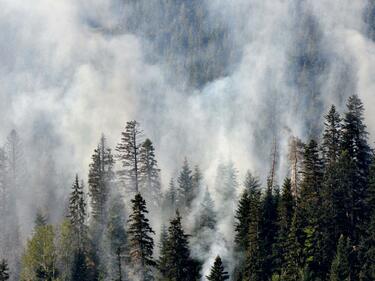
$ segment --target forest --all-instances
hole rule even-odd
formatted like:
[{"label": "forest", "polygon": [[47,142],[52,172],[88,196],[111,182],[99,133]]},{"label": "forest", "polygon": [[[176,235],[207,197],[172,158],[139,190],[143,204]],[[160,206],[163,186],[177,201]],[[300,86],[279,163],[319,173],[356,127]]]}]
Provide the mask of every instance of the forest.
[{"label": "forest", "polygon": [[[0,280],[91,280],[139,280],[182,281],[205,280],[215,281],[232,280],[256,281],[277,280],[293,281],[302,280],[375,280],[375,162],[364,119],[364,105],[357,95],[348,97],[346,111],[340,114],[334,105],[326,112],[323,132],[320,138],[303,141],[297,137],[290,138],[289,144],[287,177],[280,185],[276,179],[277,145],[270,153],[272,159],[265,185],[252,172],[248,171],[241,187],[234,163],[219,164],[214,187],[206,187],[199,165],[192,166],[186,157],[176,179],[172,178],[167,188],[162,189],[161,172],[158,166],[157,153],[151,140],[147,138],[137,121],[128,121],[114,150],[107,146],[106,137],[102,136],[91,157],[87,183],[78,175],[73,178],[69,196],[64,204],[64,216],[58,223],[52,223],[41,205],[35,216],[34,226],[24,246],[18,233],[15,192],[21,173],[17,161],[21,161],[20,138],[16,131],[12,131],[0,156],[0,205],[2,260],[0,266]],[[230,255],[216,250],[214,260],[204,261],[205,254],[193,254],[195,247],[202,253],[212,252],[211,244],[224,217],[226,226],[231,234]],[[207,273],[203,273],[203,264],[210,263]]]},{"label": "forest", "polygon": [[0,2],[0,167],[0,281],[333,281],[375,281],[375,79],[375,0],[329,0],[79,0],[5,0]]}]

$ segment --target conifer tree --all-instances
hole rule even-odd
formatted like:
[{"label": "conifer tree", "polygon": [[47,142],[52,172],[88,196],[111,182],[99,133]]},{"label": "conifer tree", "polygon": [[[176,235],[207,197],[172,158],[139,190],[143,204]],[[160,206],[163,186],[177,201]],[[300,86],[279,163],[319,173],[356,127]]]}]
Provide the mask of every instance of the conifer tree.
[{"label": "conifer tree", "polygon": [[277,236],[278,227],[277,226],[277,200],[274,194],[271,186],[268,186],[264,197],[261,203],[261,208],[259,229],[260,231],[259,239],[261,255],[262,265],[262,271],[263,279],[267,280],[271,278],[272,273],[274,269],[274,249]]},{"label": "conifer tree", "polygon": [[157,267],[159,271],[161,276],[164,276],[166,273],[168,269],[167,268],[167,253],[168,247],[168,231],[166,226],[164,225],[162,225],[159,243],[159,257],[157,263]]},{"label": "conifer tree", "polygon": [[325,117],[325,121],[324,125],[325,125],[322,142],[323,157],[326,165],[333,163],[335,163],[340,155],[341,151],[341,142],[342,138],[341,123],[341,119],[339,114],[336,110],[336,106],[332,105],[328,113]]},{"label": "conifer tree", "polygon": [[194,171],[192,175],[193,194],[194,199],[198,194],[202,184],[203,178],[202,172],[201,171],[198,165],[195,165],[194,167]]},{"label": "conifer tree", "polygon": [[286,178],[283,183],[281,197],[278,206],[277,222],[278,226],[277,241],[275,249],[275,259],[276,273],[280,274],[283,267],[285,267],[285,258],[287,246],[288,238],[290,231],[295,209],[295,200],[292,193],[291,180],[288,178]]},{"label": "conifer tree", "polygon": [[206,275],[207,280],[212,281],[223,281],[229,279],[229,277],[228,272],[225,271],[220,256],[217,256],[215,259],[213,266],[212,265],[210,273],[207,277]]},{"label": "conifer tree", "polygon": [[2,259],[4,260],[1,260],[0,265],[0,281],[5,281],[9,279],[9,270],[8,265],[6,261],[6,260]]},{"label": "conifer tree", "polygon": [[109,240],[110,246],[110,252],[112,259],[112,267],[113,275],[115,275],[114,279],[118,281],[124,280],[124,272],[123,265],[124,259],[127,253],[127,237],[125,227],[125,207],[123,201],[123,199],[119,193],[120,192],[113,192],[110,197],[109,202],[108,220],[107,229],[107,235]]},{"label": "conifer tree", "polygon": [[105,137],[103,135],[97,148],[94,150],[94,154],[92,156],[92,162],[90,165],[88,181],[89,185],[89,194],[91,198],[91,203],[92,215],[96,223],[100,225],[103,224],[106,216],[107,208],[107,202],[110,190],[110,186],[112,182],[114,177],[113,168],[114,162],[112,154],[110,149],[106,145]]},{"label": "conifer tree", "polygon": [[247,248],[246,249],[245,257],[244,280],[247,281],[257,281],[262,280],[262,274],[263,276],[262,267],[263,263],[261,239],[260,234],[261,207],[260,195],[259,193],[255,193],[254,196],[250,197],[249,213],[251,217],[249,221]]},{"label": "conifer tree", "polygon": [[78,175],[76,175],[75,180],[73,184],[72,189],[69,200],[69,214],[68,214],[73,230],[73,232],[77,239],[77,247],[82,250],[83,247],[84,240],[86,237],[86,224],[85,226],[86,218],[86,204],[84,196],[83,185],[79,183]]},{"label": "conifer tree", "polygon": [[192,171],[186,158],[185,159],[182,168],[182,169],[177,180],[178,184],[178,208],[183,209],[181,210],[189,209],[194,198],[193,181]]},{"label": "conifer tree", "polygon": [[157,265],[153,259],[153,255],[154,241],[151,236],[154,232],[149,224],[149,221],[146,216],[148,212],[146,208],[146,202],[138,192],[132,201],[132,212],[129,217],[128,224],[128,235],[129,253],[132,265],[136,274],[140,276],[141,280],[146,281],[153,280],[152,271],[151,267]]},{"label": "conifer tree", "polygon": [[[350,159],[354,162],[356,175],[355,178],[356,183],[352,190],[353,214],[352,221],[357,226],[362,226],[366,215],[366,209],[365,200],[369,167],[371,160],[371,150],[368,144],[368,133],[366,129],[366,125],[364,123],[364,108],[361,101],[357,95],[349,97],[347,104],[347,111],[345,114],[343,122],[343,140],[342,149],[348,152]],[[357,243],[361,233],[360,229],[358,229],[351,238],[355,244]]]},{"label": "conifer tree", "polygon": [[299,237],[297,225],[297,215],[295,212],[292,222],[291,227],[286,244],[285,262],[282,268],[281,275],[281,280],[290,281],[301,281],[302,254],[302,246],[299,241],[298,237]]},{"label": "conifer tree", "polygon": [[190,257],[190,251],[189,247],[188,236],[184,233],[181,222],[181,217],[178,211],[176,211],[176,217],[170,221],[170,225],[168,229],[168,238],[166,243],[165,248],[162,252],[163,254],[160,258],[163,262],[163,266],[161,272],[163,280],[170,281],[191,281],[198,280],[200,267],[199,263],[195,260]]},{"label": "conifer tree", "polygon": [[350,244],[349,240],[342,235],[341,235],[338,242],[337,251],[332,263],[330,275],[330,281],[343,281],[350,280],[350,266],[349,262],[350,250]]},{"label": "conifer tree", "polygon": [[202,230],[203,229],[207,229],[214,230],[216,226],[216,214],[214,210],[214,203],[209,192],[207,187],[201,203],[199,212],[197,220],[195,227],[196,231]]},{"label": "conifer tree", "polygon": [[137,193],[139,192],[140,170],[140,155],[143,142],[142,139],[143,133],[138,122],[134,120],[127,122],[124,132],[121,133],[121,139],[119,144],[117,145],[116,150],[118,152],[117,157],[120,161],[122,165],[122,169],[118,171],[120,179],[128,190]]},{"label": "conifer tree", "polygon": [[154,207],[160,207],[161,191],[160,174],[160,170],[157,165],[157,161],[155,155],[155,150],[152,143],[149,139],[146,139],[142,145],[140,149],[139,158],[139,176],[138,174],[140,184],[141,192],[146,198],[150,203],[154,204]]}]

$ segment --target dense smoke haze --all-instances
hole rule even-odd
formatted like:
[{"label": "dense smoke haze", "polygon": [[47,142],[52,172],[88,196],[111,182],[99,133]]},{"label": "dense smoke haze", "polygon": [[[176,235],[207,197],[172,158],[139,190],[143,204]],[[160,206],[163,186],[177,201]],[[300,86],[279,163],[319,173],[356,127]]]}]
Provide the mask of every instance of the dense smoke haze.
[{"label": "dense smoke haze", "polygon": [[[241,189],[246,170],[251,170],[264,185],[270,169],[272,153],[276,144],[278,154],[277,181],[280,185],[287,172],[287,145],[291,136],[298,136],[304,141],[321,135],[324,113],[335,103],[339,112],[343,112],[348,97],[356,93],[366,106],[365,119],[369,133],[369,142],[373,144],[375,133],[375,118],[372,111],[375,104],[375,5],[373,1],[357,0],[232,0],[194,1],[130,0],[64,0],[60,1],[44,0],[25,1],[17,0],[0,0],[0,115],[2,119],[0,139],[5,144],[10,131],[15,128],[22,141],[25,164],[26,183],[18,193],[17,206],[22,239],[29,237],[37,209],[42,207],[51,210],[50,218],[57,222],[65,211],[65,203],[76,172],[86,182],[92,153],[104,132],[110,148],[114,150],[127,121],[138,120],[145,135],[153,141],[162,177],[162,189],[166,190],[171,176],[176,178],[186,156],[192,165],[199,164],[204,176],[203,188],[193,205],[197,212],[207,186],[216,205],[221,207],[216,234],[212,237],[210,249],[206,251],[203,272],[207,272],[218,251],[227,261],[229,269],[233,267],[230,237],[234,205],[225,201],[217,190],[217,168],[220,163],[232,163],[238,172],[238,195]],[[201,249],[198,243],[193,244],[192,255],[199,255]],[[50,195],[62,205],[46,202]],[[193,216],[184,221],[187,226],[194,220]],[[161,222],[154,222],[158,235]]]}]

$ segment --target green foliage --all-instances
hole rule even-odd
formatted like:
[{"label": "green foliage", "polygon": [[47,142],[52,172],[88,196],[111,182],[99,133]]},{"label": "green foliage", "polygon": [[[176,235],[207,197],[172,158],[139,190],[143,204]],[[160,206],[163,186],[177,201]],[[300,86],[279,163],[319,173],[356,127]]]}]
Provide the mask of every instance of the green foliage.
[{"label": "green foliage", "polygon": [[350,240],[342,235],[341,235],[338,242],[337,250],[336,255],[333,260],[332,263],[330,275],[330,281],[345,281],[350,280],[350,263],[349,258],[351,250]]},{"label": "green foliage", "polygon": [[178,210],[176,213],[176,217],[171,220],[168,230],[168,237],[161,250],[161,255],[159,259],[159,269],[161,273],[161,279],[167,281],[191,281],[198,280],[200,277],[199,273],[200,269],[200,263],[191,258],[189,246],[188,237],[184,232],[181,223],[181,218]]},{"label": "green foliage", "polygon": [[22,265],[21,280],[47,280],[49,281],[56,280],[58,273],[56,265],[56,250],[54,242],[55,236],[54,231],[52,225],[44,225],[35,227],[35,232],[32,238],[27,241],[26,249],[24,254],[22,258]]},{"label": "green foliage", "polygon": [[149,224],[149,220],[146,218],[147,210],[145,201],[139,193],[132,200],[132,212],[129,217],[128,224],[128,237],[129,253],[132,265],[134,269],[134,274],[139,275],[142,281],[153,280],[152,271],[151,267],[157,265],[153,259],[153,254],[154,242],[151,236],[154,232]]},{"label": "green foliage", "polygon": [[229,277],[228,272],[225,271],[220,256],[217,256],[215,259],[213,266],[212,265],[210,273],[207,277],[206,275],[207,280],[212,281],[223,281],[229,279]]}]

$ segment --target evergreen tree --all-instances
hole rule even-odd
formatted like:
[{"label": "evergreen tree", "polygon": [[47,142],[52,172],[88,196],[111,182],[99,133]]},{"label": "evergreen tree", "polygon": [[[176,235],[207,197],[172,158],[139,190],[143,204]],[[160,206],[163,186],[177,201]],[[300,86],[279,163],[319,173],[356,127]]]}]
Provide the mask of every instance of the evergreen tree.
[{"label": "evergreen tree", "polygon": [[349,240],[342,235],[341,235],[338,242],[337,250],[336,255],[332,263],[330,275],[330,281],[343,281],[350,280],[350,266],[349,262],[350,250],[350,244]]},{"label": "evergreen tree", "polygon": [[2,259],[4,260],[1,260],[0,265],[0,281],[5,281],[9,279],[9,270],[8,265],[6,261],[6,260]]},{"label": "evergreen tree", "polygon": [[107,234],[110,244],[110,252],[112,260],[112,270],[115,277],[112,279],[119,281],[124,280],[124,275],[123,262],[125,257],[127,253],[127,237],[125,227],[125,208],[122,197],[118,192],[114,192],[110,197],[109,202],[108,220],[107,229]]},{"label": "evergreen tree", "polygon": [[136,193],[140,192],[139,191],[140,171],[140,156],[142,145],[143,144],[142,139],[143,133],[138,122],[134,120],[126,123],[125,131],[121,133],[122,137],[120,143],[117,145],[116,150],[118,153],[117,157],[121,162],[123,168],[117,172],[121,180],[127,189]]},{"label": "evergreen tree", "polygon": [[201,171],[198,165],[195,165],[194,167],[194,171],[192,175],[193,194],[194,199],[198,194],[201,188],[202,183],[203,179],[203,176]]},{"label": "evergreen tree", "polygon": [[[350,159],[354,162],[356,174],[355,179],[356,183],[353,187],[352,195],[353,205],[353,215],[352,219],[354,224],[357,226],[363,225],[366,214],[365,195],[366,197],[367,180],[371,158],[371,150],[368,144],[368,133],[366,130],[366,126],[363,121],[364,119],[364,108],[361,101],[357,95],[349,97],[347,104],[347,111],[345,114],[343,125],[343,142],[342,149],[348,152]],[[355,244],[357,243],[361,233],[362,232],[358,229],[351,238]]]},{"label": "evergreen tree", "polygon": [[277,201],[271,186],[268,186],[264,197],[261,203],[261,208],[259,229],[260,231],[259,239],[261,255],[262,265],[262,272],[263,278],[261,279],[267,280],[271,278],[272,273],[274,269],[274,252],[273,252],[277,236],[278,227],[277,226]]},{"label": "evergreen tree", "polygon": [[153,203],[155,208],[160,206],[161,192],[160,174],[160,170],[157,166],[157,161],[155,157],[155,150],[152,143],[149,139],[146,139],[142,145],[140,149],[139,158],[139,176],[138,174],[141,189],[141,193],[146,197],[147,201]]},{"label": "evergreen tree", "polygon": [[70,193],[69,204],[69,212],[68,217],[69,215],[70,222],[73,228],[73,232],[77,239],[77,247],[82,250],[84,240],[86,237],[86,227],[85,223],[86,219],[86,204],[84,196],[83,185],[79,183],[79,179],[77,174]]},{"label": "evergreen tree", "polygon": [[207,188],[206,189],[202,202],[201,202],[198,216],[195,227],[196,232],[203,229],[207,229],[214,230],[216,226],[216,214],[214,210],[214,203],[209,192]]},{"label": "evergreen tree", "polygon": [[236,222],[235,223],[235,240],[236,246],[239,251],[245,251],[248,245],[248,233],[250,221],[252,218],[252,214],[248,211],[253,208],[252,203],[256,203],[260,196],[260,185],[257,179],[248,171],[245,179],[244,186],[245,188],[242,194],[237,207],[235,215]]},{"label": "evergreen tree", "polygon": [[186,158],[185,159],[182,168],[182,169],[177,180],[178,184],[178,190],[177,194],[178,198],[178,207],[183,210],[191,208],[191,204],[194,198],[193,181],[192,171]]},{"label": "evergreen tree", "polygon": [[110,149],[106,145],[105,137],[102,135],[100,143],[96,149],[95,148],[94,153],[92,156],[92,162],[89,167],[89,175],[88,179],[89,187],[89,194],[91,198],[91,203],[92,215],[96,223],[100,225],[103,224],[106,217],[108,196],[109,196],[111,182],[113,181],[114,175],[112,168],[113,168],[114,162],[112,154]]},{"label": "evergreen tree", "polygon": [[35,228],[42,227],[42,226],[46,226],[47,224],[47,219],[45,215],[39,210],[38,211],[36,215],[36,217],[34,221]]},{"label": "evergreen tree", "polygon": [[283,183],[281,197],[278,206],[277,225],[278,223],[277,243],[275,249],[275,259],[276,273],[280,274],[283,267],[285,267],[285,259],[288,239],[290,232],[293,217],[295,208],[295,200],[292,193],[292,189],[291,180],[288,178],[286,178]]},{"label": "evergreen tree", "polygon": [[298,237],[299,237],[297,225],[297,215],[295,212],[292,222],[290,231],[286,242],[286,246],[285,261],[283,267],[282,266],[281,280],[286,281],[301,281],[302,252],[302,246],[299,241]]},{"label": "evergreen tree", "polygon": [[206,275],[207,280],[212,281],[223,281],[229,279],[229,277],[228,272],[225,271],[220,256],[216,256],[214,264],[211,268],[210,274],[207,277]]},{"label": "evergreen tree", "polygon": [[164,224],[161,229],[160,239],[159,244],[159,258],[157,262],[157,267],[159,271],[161,276],[163,276],[166,274],[167,270],[167,257],[168,237],[168,231],[166,226]]},{"label": "evergreen tree", "polygon": [[160,258],[163,262],[163,266],[161,272],[163,280],[170,281],[194,281],[199,279],[199,274],[200,266],[198,262],[190,257],[190,251],[189,247],[188,236],[184,233],[181,222],[181,218],[178,211],[176,213],[176,217],[170,221],[170,225],[168,229],[168,238],[164,249]]},{"label": "evergreen tree", "polygon": [[262,280],[262,268],[263,262],[262,253],[262,249],[260,233],[261,207],[261,199],[259,193],[255,193],[254,196],[250,197],[249,212],[251,219],[249,223],[247,242],[247,246],[245,256],[244,281],[255,281]]},{"label": "evergreen tree", "polygon": [[132,201],[132,212],[129,217],[128,224],[129,245],[130,255],[131,261],[135,271],[135,274],[139,275],[141,279],[145,281],[149,280],[153,280],[152,271],[151,267],[155,265],[155,262],[152,257],[153,253],[154,243],[153,239],[150,234],[154,234],[154,232],[149,224],[149,220],[146,218],[147,210],[145,201],[139,193],[138,193]]},{"label": "evergreen tree", "polygon": [[342,136],[341,127],[341,119],[339,114],[336,110],[336,106],[332,105],[328,113],[325,117],[325,121],[324,125],[325,125],[322,142],[322,146],[324,162],[328,165],[328,164],[333,163],[337,161],[341,151],[341,146],[340,148]]}]

